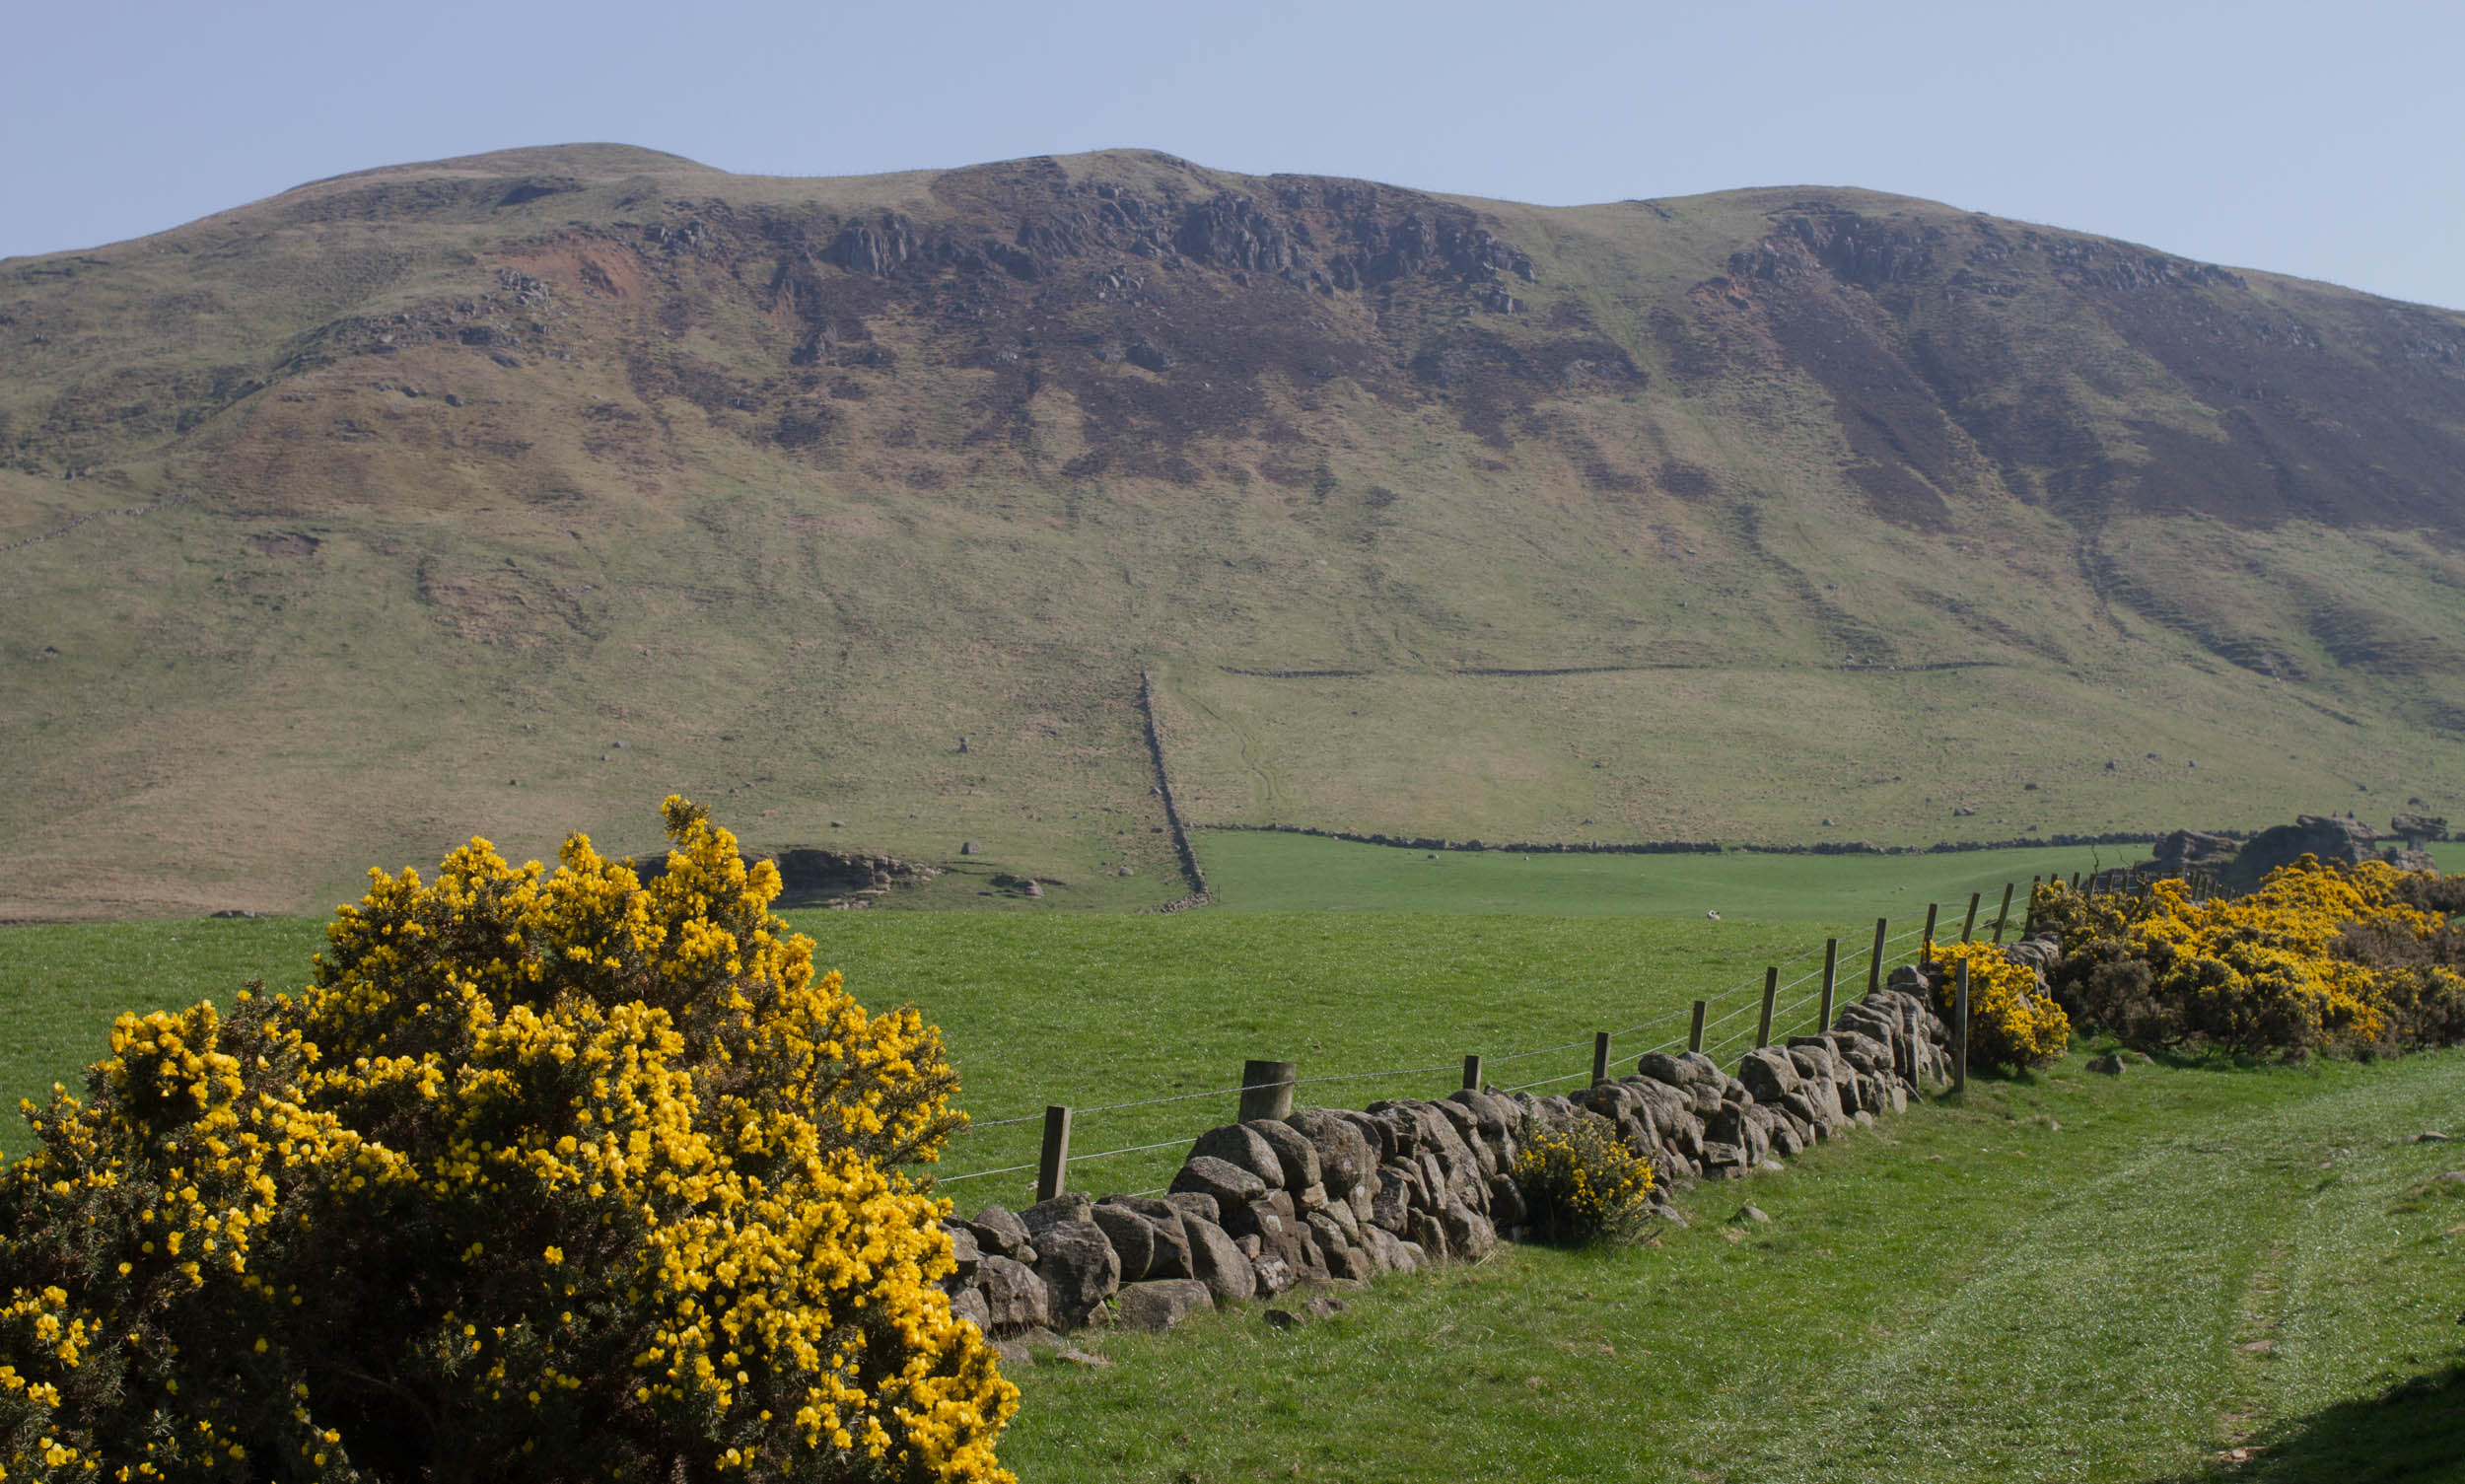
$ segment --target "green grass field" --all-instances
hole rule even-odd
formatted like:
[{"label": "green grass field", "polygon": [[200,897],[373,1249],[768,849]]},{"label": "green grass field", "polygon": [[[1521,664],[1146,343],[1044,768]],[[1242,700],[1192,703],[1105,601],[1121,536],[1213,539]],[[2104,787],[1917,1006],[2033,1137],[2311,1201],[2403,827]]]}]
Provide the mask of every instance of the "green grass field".
[{"label": "green grass field", "polygon": [[[942,1028],[964,1081],[963,1103],[986,1127],[958,1141],[944,1168],[952,1175],[1025,1163],[1034,1153],[1032,1117],[1050,1101],[1084,1108],[1234,1088],[1246,1058],[1296,1060],[1304,1079],[1419,1069],[1320,1086],[1321,1101],[1350,1103],[1451,1088],[1463,1054],[1483,1054],[1501,1087],[1586,1070],[1590,1034],[1653,1023],[1615,1044],[1620,1061],[1680,1033],[1690,1000],[1715,999],[1713,1044],[1750,1029],[1764,966],[1785,961],[1783,1010],[1807,1000],[1825,937],[1840,937],[1844,994],[1861,988],[1875,915],[1891,916],[1895,962],[1905,960],[1928,901],[1943,902],[1946,934],[1975,890],[1988,921],[2004,882],[2081,869],[2089,852],[1988,852],[1904,857],[1539,856],[1400,851],[1291,835],[1206,831],[1198,839],[1227,909],[1168,915],[1063,912],[797,912],[789,915],[868,1006],[917,1005]],[[113,1015],[221,997],[255,976],[275,988],[303,983],[322,926],[298,918],[0,927],[0,1099],[39,1095],[100,1055]],[[1230,1114],[1228,1095],[1081,1115],[1073,1152],[1090,1156],[1194,1132]],[[1084,1177],[1107,1188],[1146,1188],[1168,1176],[1173,1155],[1162,1149],[1092,1166]],[[967,1180],[950,1192],[970,1204],[1023,1195],[1024,1175]],[[23,1125],[0,1119],[0,1151],[25,1148]]]},{"label": "green grass field", "polygon": [[[1591,1032],[1657,1023],[1617,1043],[1622,1060],[1681,1033],[1688,1002],[1717,996],[1715,1039],[1748,1029],[1763,966],[1787,960],[1785,1009],[1807,999],[1823,939],[1840,937],[1843,984],[1862,985],[1875,915],[1890,915],[1902,958],[1930,901],[1942,901],[1949,933],[1972,890],[1986,893],[1980,921],[1990,920],[2004,882],[2089,866],[2090,852],[2003,852],[1908,857],[1441,855],[1263,833],[1205,831],[1199,841],[1229,910],[1163,916],[1064,912],[798,912],[789,914],[867,1005],[917,1004],[943,1030],[965,1079],[965,1104],[990,1127],[963,1140],[947,1166],[953,1175],[1032,1159],[1034,1129],[1006,1123],[1056,1101],[1081,1108],[1235,1087],[1246,1058],[1296,1060],[1306,1078],[1424,1068],[1405,1076],[1332,1084],[1328,1102],[1444,1090],[1468,1052],[1498,1059],[1555,1045],[1562,1051],[1491,1065],[1503,1086],[1586,1070]],[[12,1029],[0,1051],[0,1098],[37,1095],[99,1056],[112,1016],[221,996],[255,976],[278,988],[303,982],[321,928],[297,918],[0,927],[0,1008]],[[1230,1097],[1084,1115],[1074,1148],[1089,1155],[1196,1131],[1228,1114]],[[1091,1177],[1156,1184],[1170,1171],[1169,1151],[1148,1151]],[[0,1126],[0,1149],[22,1149],[23,1128]]]},{"label": "green grass field", "polygon": [[[1239,1310],[1165,1337],[1107,1333],[1084,1341],[1115,1364],[1089,1372],[1047,1362],[1019,1375],[1026,1399],[1004,1452],[1025,1481],[1479,1480],[2436,1479],[2459,1477],[2465,1359],[2454,1321],[2465,1183],[2435,1178],[2465,1159],[2410,1135],[2457,1126],[2465,1056],[2450,1052],[2374,1065],[2141,1067],[2119,1082],[2084,1075],[2080,1054],[2033,1079],[1994,1081],[1741,1184],[1704,1185],[1679,1200],[1695,1222],[1648,1249],[1590,1254],[1511,1248],[1482,1266],[1379,1284],[1331,1323],[1281,1335]],[[1344,1105],[1451,1088],[1464,1052],[1485,1054],[1497,1086],[1582,1077],[1592,1030],[1657,1022],[1619,1042],[1619,1061],[1681,1027],[1689,999],[1718,996],[1716,1041],[1750,1033],[1764,965],[1786,960],[1784,1008],[1802,1004],[1823,937],[1841,934],[1850,993],[1877,911],[1915,927],[1924,903],[2073,866],[2057,853],[1895,858],[1442,856],[1282,836],[1211,833],[1201,838],[1227,908],[1170,916],[1021,911],[793,913],[867,1004],[916,1003],[944,1028],[981,1129],[957,1140],[940,1172],[959,1209],[1029,1198],[1025,1171],[952,1178],[1028,1162],[1043,1102],[1079,1107],[1073,1184],[1101,1192],[1162,1184],[1192,1133],[1231,1117],[1240,1061],[1258,1055],[1299,1061],[1305,1102]],[[296,985],[320,935],[311,919],[0,928],[0,1095],[35,1094],[96,1055],[112,1013],[224,996],[249,978]],[[1773,1214],[1771,1226],[1729,1224],[1745,1199]]]},{"label": "green grass field", "polygon": [[1436,853],[1263,831],[1201,830],[1196,844],[1222,906],[1237,911],[1370,910],[1461,913],[1536,912],[1573,916],[1701,917],[1714,910],[1726,919],[1844,923],[1884,915],[1922,920],[1928,901],[1964,907],[1970,892],[1982,893],[1981,922],[1996,909],[2004,883],[2016,882],[2015,925],[2030,878],[2085,872],[2148,858],[2145,846],[1982,851],[1905,856],[1798,856],[1737,852],[1710,855],[1516,854],[1499,851]]}]

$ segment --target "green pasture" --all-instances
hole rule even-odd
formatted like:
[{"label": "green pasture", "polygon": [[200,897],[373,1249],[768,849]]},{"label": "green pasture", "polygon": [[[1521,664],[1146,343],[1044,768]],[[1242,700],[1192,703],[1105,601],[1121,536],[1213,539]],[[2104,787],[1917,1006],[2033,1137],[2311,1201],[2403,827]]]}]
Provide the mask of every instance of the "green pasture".
[{"label": "green pasture", "polygon": [[[1986,893],[1980,924],[1990,921],[2004,882],[2116,861],[2116,852],[1988,852],[1910,857],[1440,855],[1275,834],[1207,831],[1200,843],[1229,909],[1182,913],[798,911],[787,914],[869,1007],[916,1004],[942,1030],[964,1079],[964,1105],[987,1126],[959,1140],[944,1168],[953,1176],[1032,1160],[1039,1110],[1049,1102],[1091,1109],[1165,1096],[1184,1100],[1081,1114],[1073,1151],[1086,1157],[1191,1133],[1228,1117],[1235,1099],[1184,1096],[1237,1086],[1244,1059],[1295,1060],[1305,1077],[1346,1077],[1306,1092],[1329,1104],[1450,1089],[1465,1054],[1482,1054],[1500,1087],[1587,1073],[1591,1033],[1610,1029],[1621,1061],[1683,1034],[1690,1001],[1713,1000],[1711,1045],[1751,1033],[1765,965],[1786,964],[1777,1030],[1810,1025],[1824,939],[1841,938],[1842,984],[1862,989],[1876,915],[1892,916],[1893,962],[1908,957],[1928,901],[1942,901],[1949,933],[1972,890]],[[279,988],[303,982],[322,927],[306,918],[0,927],[0,1098],[37,1095],[100,1055],[112,1017],[223,996],[253,977]],[[1111,1188],[1146,1188],[1169,1176],[1169,1149],[1121,1156],[1085,1175]],[[950,1191],[966,1202],[1023,1197],[1025,1175],[965,1180]],[[23,1125],[0,1122],[0,1149],[23,1149]]]},{"label": "green pasture", "polygon": [[[1163,1097],[1177,1100],[1080,1115],[1074,1151],[1086,1156],[1194,1133],[1232,1116],[1235,1096],[1186,1096],[1235,1088],[1245,1058],[1295,1060],[1305,1078],[1346,1077],[1303,1092],[1325,1104],[1444,1092],[1457,1084],[1463,1054],[1484,1054],[1499,1085],[1586,1074],[1592,1032],[1643,1027],[1618,1042],[1622,1059],[1683,1033],[1690,999],[1719,998],[1714,1038],[1750,1033],[1765,963],[1789,960],[1782,1025],[1804,1028],[1823,933],[1812,923],[1385,913],[973,914],[810,911],[790,915],[867,1006],[915,1004],[941,1028],[963,1079],[962,1104],[990,1126],[958,1139],[943,1168],[952,1175],[1032,1161],[1041,1107],[1052,1102],[1087,1108]],[[35,926],[0,929],[0,1008],[12,1029],[0,1057],[0,1096],[35,1095],[100,1054],[112,1015],[220,997],[250,977],[296,985],[319,940],[317,924],[298,919],[233,923]],[[1111,1190],[1161,1185],[1178,1160],[1167,1148],[1090,1163],[1074,1178]],[[955,1183],[949,1193],[968,1206],[1029,1198],[1024,1173]],[[24,1148],[23,1126],[8,1123],[3,1148]],[[1853,964],[1863,975],[1868,920]]]},{"label": "green pasture", "polygon": [[2147,846],[2041,848],[1905,855],[1788,855],[1731,851],[1719,854],[1645,855],[1415,850],[1269,831],[1201,830],[1195,840],[1220,905],[1234,911],[1391,911],[1464,913],[1537,912],[1563,915],[1736,918],[1785,922],[1848,922],[1863,917],[1869,934],[1874,916],[1923,918],[1928,901],[1964,907],[1970,892],[1984,894],[1980,921],[1989,920],[2006,883],[2017,883],[2012,921],[2017,927],[2029,879],[2080,873],[2148,859]]}]

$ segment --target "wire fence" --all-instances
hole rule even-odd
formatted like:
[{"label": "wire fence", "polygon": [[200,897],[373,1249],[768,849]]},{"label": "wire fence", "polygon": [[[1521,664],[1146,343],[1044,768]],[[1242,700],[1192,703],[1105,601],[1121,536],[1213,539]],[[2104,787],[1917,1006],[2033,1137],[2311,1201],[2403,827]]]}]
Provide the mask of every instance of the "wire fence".
[{"label": "wire fence", "polygon": [[[1607,1033],[1610,1050],[1621,1063],[1652,1054],[1697,1049],[1723,1065],[1758,1045],[1818,1031],[1827,990],[1835,1006],[1863,996],[1868,981],[1880,985],[1892,960],[1922,949],[1927,928],[1918,924],[1884,936],[1878,954],[1871,941],[1816,943],[1776,962],[1765,971]],[[1256,1081],[1067,1108],[1069,1121],[1214,1099],[1245,1098],[1253,1094],[1382,1081],[1396,1083],[1476,1069],[1484,1087],[1508,1095],[1588,1083],[1595,1076],[1595,1035],[1536,1047],[1372,1071],[1349,1071]],[[1048,1113],[972,1120],[959,1134],[974,1135],[1046,1123],[1047,1157],[930,1176],[935,1187],[1036,1173],[1039,1178],[1094,1162],[1125,1160],[1127,1171],[1143,1172],[1162,1164],[1137,1158],[1189,1147],[1202,1132],[1223,1122],[1213,1118],[1202,1128],[1083,1153],[1052,1149]],[[1578,1069],[1498,1086],[1486,1075],[1496,1069],[1575,1052],[1585,1053]],[[1778,976],[1829,949],[1833,958],[1785,980]],[[1665,1026],[1675,1030],[1639,1050],[1631,1038]],[[1959,932],[1958,920],[1947,916],[1936,924],[1938,943]],[[1975,930],[1982,937],[1995,927],[1995,916],[1981,908]],[[1151,1117],[1133,1117],[1129,1134],[1154,1131]],[[994,1156],[1021,1139],[1014,1134],[990,1141],[1005,1148],[980,1151]],[[1156,1196],[1169,1187],[1159,1186],[1134,1193]],[[1820,984],[1827,966],[1834,972],[1829,985]],[[1602,1066],[1599,1073],[1614,1079],[1616,1070]]]}]

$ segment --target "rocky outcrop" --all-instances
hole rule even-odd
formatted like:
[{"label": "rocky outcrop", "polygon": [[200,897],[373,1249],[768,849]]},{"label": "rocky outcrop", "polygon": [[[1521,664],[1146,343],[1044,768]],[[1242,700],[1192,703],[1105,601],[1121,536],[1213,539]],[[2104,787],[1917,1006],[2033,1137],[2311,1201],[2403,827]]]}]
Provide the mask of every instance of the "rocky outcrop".
[{"label": "rocky outcrop", "polygon": [[2152,853],[2152,864],[2161,875],[2180,878],[2194,871],[2220,872],[2230,865],[2241,848],[2241,842],[2220,834],[2183,829],[2174,831],[2158,841]]},{"label": "rocky outcrop", "polygon": [[782,881],[781,906],[869,906],[898,886],[930,882],[942,873],[937,867],[880,854],[796,846],[781,849],[773,859]]},{"label": "rocky outcrop", "polygon": [[2415,813],[2401,813],[2391,819],[2390,833],[2404,839],[2411,848],[2425,843],[2445,840],[2448,836],[2448,820],[2443,816]]},{"label": "rocky outcrop", "polygon": [[2277,826],[2253,836],[2234,857],[2231,865],[2218,873],[2229,890],[2250,891],[2271,872],[2311,855],[2324,862],[2351,866],[2376,856],[2377,830],[2351,815],[2304,815],[2293,824]]}]

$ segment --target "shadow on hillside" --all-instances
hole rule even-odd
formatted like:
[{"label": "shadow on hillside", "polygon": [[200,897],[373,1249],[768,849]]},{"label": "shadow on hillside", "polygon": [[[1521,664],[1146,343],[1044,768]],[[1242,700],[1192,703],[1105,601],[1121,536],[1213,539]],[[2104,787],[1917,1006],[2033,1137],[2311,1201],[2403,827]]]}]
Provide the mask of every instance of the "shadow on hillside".
[{"label": "shadow on hillside", "polygon": [[2280,1484],[2431,1484],[2435,1481],[2465,1481],[2465,1359],[2392,1386],[2372,1397],[2343,1402],[2270,1429],[2254,1439],[2246,1462],[2219,1461],[2198,1471],[2172,1476],[2154,1484],[2218,1484],[2222,1481]]}]

